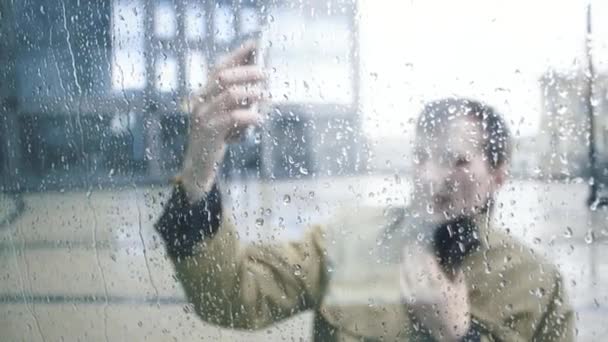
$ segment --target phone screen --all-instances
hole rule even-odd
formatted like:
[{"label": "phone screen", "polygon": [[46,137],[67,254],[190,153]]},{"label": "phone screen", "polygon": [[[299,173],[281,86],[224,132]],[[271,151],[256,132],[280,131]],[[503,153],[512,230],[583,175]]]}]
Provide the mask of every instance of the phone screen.
[{"label": "phone screen", "polygon": [[[264,39],[264,30],[256,30],[245,34],[238,35],[230,45],[232,50],[239,48],[249,41],[253,41],[256,43],[256,47],[247,58],[246,65],[256,65],[262,68],[266,68],[266,56],[268,52],[267,43]],[[261,134],[262,132],[261,127],[255,126],[257,127],[252,126],[247,128],[242,137],[245,143],[256,144],[261,142]],[[267,106],[262,106],[258,103],[247,105],[244,107],[258,111],[261,116],[265,116],[263,112]]]}]

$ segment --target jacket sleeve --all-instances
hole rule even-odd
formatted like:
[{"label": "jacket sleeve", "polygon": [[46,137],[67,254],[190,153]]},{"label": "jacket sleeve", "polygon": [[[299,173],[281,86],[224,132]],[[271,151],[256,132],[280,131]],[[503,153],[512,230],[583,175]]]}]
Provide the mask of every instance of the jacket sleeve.
[{"label": "jacket sleeve", "polygon": [[173,190],[170,198],[164,207],[164,211],[156,223],[155,228],[160,234],[164,241],[168,255],[174,259],[190,255],[194,252],[196,245],[204,239],[210,239],[216,234],[221,224],[222,212],[221,195],[216,183],[212,188],[201,200],[195,203],[190,203],[185,191],[182,187],[181,183],[177,183]]},{"label": "jacket sleeve", "polygon": [[491,252],[483,256],[485,260],[484,272],[480,272],[469,281],[473,322],[480,341],[556,341],[565,342],[574,340],[574,313],[568,302],[561,276],[554,266],[526,257],[519,258],[505,249],[501,252]]},{"label": "jacket sleeve", "polygon": [[[240,246],[235,227],[228,217],[221,217],[216,228],[205,227],[202,233],[193,234],[195,241],[187,252],[175,253],[168,247],[169,254],[174,264],[178,278],[184,289],[188,299],[194,306],[195,310],[203,320],[226,327],[241,329],[258,329],[319,305],[325,285],[325,274],[321,227],[312,227],[301,241],[281,244]],[[199,204],[188,210],[174,211],[171,201],[165,206],[165,212],[157,224],[157,230],[162,231],[170,230],[161,219],[171,211],[177,215],[203,209]],[[203,222],[191,220],[188,227],[181,226],[177,235],[184,236],[183,231],[200,229]],[[179,245],[188,245],[188,243],[179,240]],[[173,236],[169,234],[160,234],[164,236]],[[171,241],[165,241],[171,247]],[[199,219],[210,215],[202,215]]]}]

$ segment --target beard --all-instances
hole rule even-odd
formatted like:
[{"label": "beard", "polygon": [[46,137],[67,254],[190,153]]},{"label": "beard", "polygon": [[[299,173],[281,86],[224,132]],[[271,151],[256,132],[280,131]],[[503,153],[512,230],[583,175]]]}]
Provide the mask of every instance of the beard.
[{"label": "beard", "polygon": [[479,215],[484,215],[490,213],[493,207],[493,199],[488,197],[484,204],[469,212],[456,215],[442,215],[440,220],[429,220],[428,215],[421,215],[415,210],[406,208],[396,209],[394,213],[386,215],[390,221],[379,238],[378,246],[383,250],[384,260],[395,262],[399,259],[402,248],[407,245],[416,245],[431,251],[437,256],[439,262],[445,273],[449,276],[459,269],[466,256],[475,251],[480,246],[479,233],[475,218]]},{"label": "beard", "polygon": [[433,228],[431,244],[432,249],[439,261],[440,266],[448,276],[454,275],[457,270],[461,268],[462,263],[467,256],[477,250],[480,245],[480,241],[479,230],[472,216],[462,216],[436,226]]}]

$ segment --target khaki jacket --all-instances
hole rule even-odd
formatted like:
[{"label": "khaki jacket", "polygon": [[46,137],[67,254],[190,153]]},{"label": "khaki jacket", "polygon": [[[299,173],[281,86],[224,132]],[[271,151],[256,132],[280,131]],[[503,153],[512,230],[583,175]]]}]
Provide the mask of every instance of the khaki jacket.
[{"label": "khaki jacket", "polygon": [[[315,310],[314,341],[418,341],[417,329],[408,316],[405,304],[330,306],[324,300],[329,281],[327,268],[326,233],[328,227],[316,226],[310,229],[301,241],[275,245],[252,245],[240,248],[233,224],[226,217],[216,236],[199,244],[195,255],[174,261],[178,275],[188,297],[203,320],[220,326],[238,329],[260,329],[306,310]],[[480,329],[481,341],[573,341],[574,319],[572,310],[566,297],[563,282],[557,269],[544,261],[528,248],[506,235],[486,226],[480,229],[481,248],[464,259],[463,268],[468,286],[472,318]],[[386,216],[358,210],[356,218],[350,220],[348,224],[381,224]],[[367,215],[369,219],[358,219],[362,215]]]}]

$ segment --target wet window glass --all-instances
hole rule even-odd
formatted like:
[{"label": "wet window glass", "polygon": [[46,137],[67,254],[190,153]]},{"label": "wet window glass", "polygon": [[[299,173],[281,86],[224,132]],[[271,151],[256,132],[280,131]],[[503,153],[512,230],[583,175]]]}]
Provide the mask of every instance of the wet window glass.
[{"label": "wet window glass", "polygon": [[0,295],[0,341],[103,340],[365,340],[603,340],[607,335],[603,246],[608,236],[608,45],[608,5],[603,1],[522,1],[220,0],[0,1]]}]

